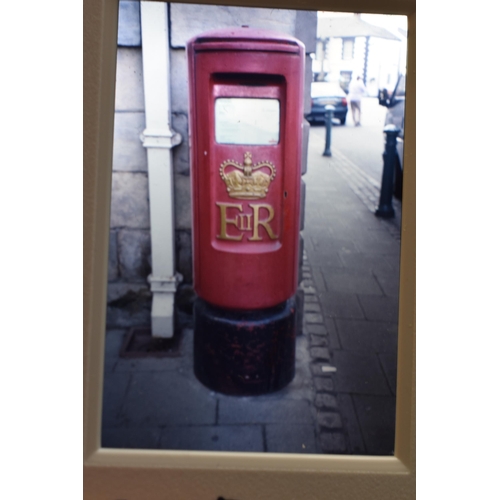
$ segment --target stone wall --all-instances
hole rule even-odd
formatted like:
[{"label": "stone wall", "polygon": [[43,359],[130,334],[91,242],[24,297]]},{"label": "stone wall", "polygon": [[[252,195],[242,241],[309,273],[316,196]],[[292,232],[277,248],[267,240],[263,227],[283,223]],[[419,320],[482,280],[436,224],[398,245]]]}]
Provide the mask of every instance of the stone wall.
[{"label": "stone wall", "polygon": [[[139,137],[145,126],[139,1],[120,1],[115,120],[108,284],[108,326],[126,326],[134,324],[149,324],[150,304],[151,298],[147,277],[151,271],[148,188],[146,152]],[[217,28],[247,25],[251,27],[275,30],[297,37],[305,44],[308,56],[306,60],[305,113],[309,111],[310,104],[311,60],[309,54],[315,51],[316,12],[270,9],[262,9],[182,4],[169,4],[170,28],[171,96],[172,128],[182,136],[182,143],[173,149],[175,200],[174,199],[175,224],[176,270],[183,275],[184,291],[192,282],[191,221],[191,202],[189,164],[187,61],[185,47],[187,40],[198,33]],[[304,119],[305,141],[307,146],[308,124]],[[303,174],[306,170],[306,150],[304,150]],[[305,185],[301,191],[305,197]]]},{"label": "stone wall", "polygon": [[140,3],[136,1],[120,1],[116,83],[111,208],[108,277],[108,299],[107,324],[111,326],[127,326],[133,324],[148,324],[150,320],[151,295],[146,277],[151,273],[151,252],[149,206],[146,150],[143,146],[139,136],[145,128],[144,100],[140,27]]}]

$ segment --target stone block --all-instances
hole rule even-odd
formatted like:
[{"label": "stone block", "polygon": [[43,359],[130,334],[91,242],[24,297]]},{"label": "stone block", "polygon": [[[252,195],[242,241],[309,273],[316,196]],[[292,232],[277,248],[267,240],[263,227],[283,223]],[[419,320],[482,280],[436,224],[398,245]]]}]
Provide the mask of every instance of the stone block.
[{"label": "stone block", "polygon": [[119,275],[118,265],[117,236],[117,231],[111,229],[109,236],[108,261],[108,281],[113,281],[117,279]]},{"label": "stone block", "polygon": [[318,303],[319,300],[317,296],[315,295],[306,295],[305,298],[305,302],[308,303]]},{"label": "stone block", "polygon": [[182,136],[182,142],[172,150],[173,152],[173,157],[174,171],[179,174],[186,175],[190,175],[190,167],[188,121],[187,115],[183,113],[172,113],[172,128]]},{"label": "stone block", "polygon": [[328,349],[324,347],[311,347],[310,352],[312,358],[316,360],[322,360],[329,361],[330,359],[330,355]]},{"label": "stone block", "polygon": [[189,111],[188,104],[188,80],[187,57],[184,49],[170,50],[171,94],[171,110],[173,114],[179,113],[188,116]]},{"label": "stone block", "polygon": [[149,205],[149,197],[148,180],[146,174],[141,173],[115,172],[112,175],[111,211],[111,220],[110,224],[111,228],[124,228],[146,229],[150,227]]},{"label": "stone block", "polygon": [[116,85],[115,104],[115,111],[144,111],[144,99],[143,76],[142,53],[140,48],[118,48],[117,53]]},{"label": "stone block", "polygon": [[316,394],[315,403],[316,408],[321,409],[328,409],[326,410],[338,409],[338,404],[337,399],[333,395],[324,393]]},{"label": "stone block", "polygon": [[333,381],[331,378],[319,377],[315,377],[313,381],[314,381],[314,385],[317,392],[331,392],[334,390],[334,386]]},{"label": "stone block", "polygon": [[322,314],[318,313],[312,313],[306,312],[305,315],[305,320],[307,324],[313,324],[311,323],[318,324],[323,324],[323,318]]},{"label": "stone block", "polygon": [[314,377],[331,377],[331,373],[329,372],[323,371],[323,367],[326,366],[332,366],[327,362],[316,362],[311,364],[311,373],[312,373]]},{"label": "stone block", "polygon": [[151,318],[151,293],[147,284],[112,283],[108,285],[108,303],[106,321],[107,328],[127,328],[133,326],[146,326],[150,324]]},{"label": "stone block", "polygon": [[137,47],[141,45],[141,35],[140,12],[140,4],[138,0],[133,1],[125,0],[120,0],[119,5],[118,28],[118,46]]},{"label": "stone block", "polygon": [[312,266],[311,269],[315,286],[319,293],[326,291],[326,287],[322,272],[321,273],[321,268],[317,266]]},{"label": "stone block", "polygon": [[128,300],[127,297],[135,296],[136,297],[145,297],[150,298],[149,286],[146,282],[142,283],[125,283],[108,283],[107,294],[107,303],[117,307],[125,305]]},{"label": "stone block", "polygon": [[342,422],[341,417],[339,413],[327,412],[318,412],[317,416],[318,424],[322,427],[329,429],[342,429]]},{"label": "stone block", "polygon": [[122,112],[115,113],[114,132],[113,157],[113,171],[147,171],[147,153],[140,139],[140,134],[145,130],[145,116],[143,112]]},{"label": "stone block", "polygon": [[322,432],[320,435],[320,442],[322,449],[324,453],[346,453],[346,441],[344,435],[340,433]]},{"label": "stone block", "polygon": [[192,268],[192,249],[191,232],[187,230],[176,230],[176,267],[183,277],[183,283],[193,283]]},{"label": "stone block", "polygon": [[175,196],[175,226],[177,230],[184,229],[191,230],[191,192],[190,177],[184,175],[174,174]]},{"label": "stone block", "polygon": [[266,452],[277,453],[318,453],[321,451],[317,449],[314,431],[314,427],[310,425],[269,424],[265,426],[267,448]]},{"label": "stone block", "polygon": [[317,312],[317,313],[321,312],[320,306],[319,303],[311,302],[309,302],[305,304],[305,309],[304,307],[305,312]]},{"label": "stone block", "polygon": [[321,324],[308,324],[306,328],[308,333],[311,334],[324,335],[328,334],[325,326]]},{"label": "stone block", "polygon": [[328,333],[329,345],[330,349],[341,349],[340,341],[335,322],[332,317],[325,317],[325,325],[327,329]]},{"label": "stone block", "polygon": [[162,449],[179,450],[221,451],[238,452],[264,452],[263,430],[260,425],[251,426],[239,425],[229,426],[211,426],[167,427],[163,429],[160,445]]},{"label": "stone block", "polygon": [[328,342],[326,336],[311,335],[310,339],[311,345],[311,346],[320,347],[324,347],[328,345]]},{"label": "stone block", "polygon": [[[292,10],[221,6],[180,4],[172,2],[170,11],[171,21],[171,45],[175,48],[184,48],[190,38],[209,30],[230,27],[239,27],[243,25],[248,25],[252,28],[268,29],[295,36],[296,28],[296,11]],[[300,28],[304,29],[307,25],[306,18]]]},{"label": "stone block", "polygon": [[120,274],[123,279],[133,281],[145,281],[151,272],[151,239],[149,230],[135,230],[123,229],[118,232],[118,249]]}]

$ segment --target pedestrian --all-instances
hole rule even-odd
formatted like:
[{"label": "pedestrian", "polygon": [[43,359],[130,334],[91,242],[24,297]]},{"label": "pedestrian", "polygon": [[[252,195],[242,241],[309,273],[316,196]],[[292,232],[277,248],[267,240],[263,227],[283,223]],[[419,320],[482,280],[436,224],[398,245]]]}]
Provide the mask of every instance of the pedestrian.
[{"label": "pedestrian", "polygon": [[355,126],[360,126],[361,110],[361,98],[366,94],[366,89],[362,79],[359,75],[355,80],[351,80],[348,90],[348,98],[350,103],[351,111],[353,119]]}]

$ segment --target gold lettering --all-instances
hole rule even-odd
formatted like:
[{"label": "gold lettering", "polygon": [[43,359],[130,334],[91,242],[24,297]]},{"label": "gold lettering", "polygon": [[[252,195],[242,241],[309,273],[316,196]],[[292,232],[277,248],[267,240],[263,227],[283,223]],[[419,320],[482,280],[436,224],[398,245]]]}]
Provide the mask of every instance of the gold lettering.
[{"label": "gold lettering", "polygon": [[[270,238],[273,240],[279,237],[273,233],[272,229],[268,223],[274,218],[274,210],[272,206],[268,204],[250,204],[250,206],[253,210],[254,221],[253,222],[253,233],[251,238],[249,238],[249,241],[260,241],[264,238],[259,237],[258,229],[261,224],[267,232]],[[259,210],[262,208],[268,210],[269,216],[266,220],[259,220]]]},{"label": "gold lettering", "polygon": [[233,219],[227,219],[227,208],[237,208],[241,213],[243,209],[242,204],[220,203],[217,202],[216,205],[220,207],[221,221],[221,234],[216,236],[219,239],[227,240],[240,241],[243,237],[243,233],[238,236],[231,236],[227,234],[227,224],[232,224],[238,228],[238,216]]},{"label": "gold lettering", "polygon": [[[251,223],[251,219],[252,215],[251,213],[249,214],[239,214],[240,222],[239,229],[243,231],[248,231],[252,230]],[[246,225],[244,222],[244,218],[246,218]]]}]

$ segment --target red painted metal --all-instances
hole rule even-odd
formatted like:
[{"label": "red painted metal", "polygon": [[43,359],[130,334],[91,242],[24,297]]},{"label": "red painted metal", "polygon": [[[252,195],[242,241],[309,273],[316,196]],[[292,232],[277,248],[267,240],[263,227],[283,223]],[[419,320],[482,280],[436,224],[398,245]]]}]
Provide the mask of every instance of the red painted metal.
[{"label": "red painted metal", "polygon": [[[199,35],[188,42],[192,198],[193,206],[192,233],[193,240],[194,288],[199,297],[214,305],[231,309],[257,309],[271,307],[288,299],[297,291],[298,264],[303,103],[304,47],[300,41],[288,36],[266,31],[241,28],[213,31]],[[278,144],[262,145],[218,144],[215,137],[215,99],[231,97],[278,99],[280,104],[280,130]],[[256,199],[240,199],[229,196],[227,185],[221,175],[221,165],[230,160],[244,165],[245,153],[250,153],[253,164],[270,162],[276,169],[264,198]],[[272,167],[264,167],[260,171],[272,176]],[[236,168],[229,166],[225,170],[226,174]]]}]

